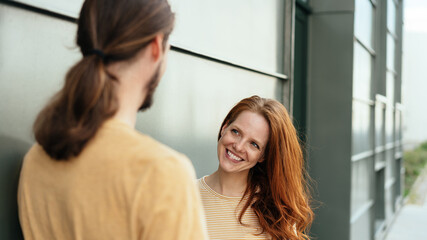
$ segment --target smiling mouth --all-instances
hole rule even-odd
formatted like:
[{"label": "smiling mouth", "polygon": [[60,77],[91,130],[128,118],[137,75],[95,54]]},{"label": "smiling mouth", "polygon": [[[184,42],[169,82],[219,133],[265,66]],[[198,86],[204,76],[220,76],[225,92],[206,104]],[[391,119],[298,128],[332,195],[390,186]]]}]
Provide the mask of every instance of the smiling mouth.
[{"label": "smiling mouth", "polygon": [[243,161],[243,159],[235,155],[230,151],[227,149],[226,150],[226,154],[232,159],[238,161]]}]

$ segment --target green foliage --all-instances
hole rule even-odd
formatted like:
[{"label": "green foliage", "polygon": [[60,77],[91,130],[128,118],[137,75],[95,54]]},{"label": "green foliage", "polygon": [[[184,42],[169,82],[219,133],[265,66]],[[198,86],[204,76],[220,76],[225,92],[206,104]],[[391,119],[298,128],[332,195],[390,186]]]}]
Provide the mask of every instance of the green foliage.
[{"label": "green foliage", "polygon": [[421,149],[427,151],[427,142],[425,142],[423,143],[418,147]]},{"label": "green foliage", "polygon": [[409,194],[410,189],[417,178],[427,163],[427,142],[424,142],[417,148],[413,150],[405,152],[404,155],[405,178],[405,190],[404,194],[405,196]]}]

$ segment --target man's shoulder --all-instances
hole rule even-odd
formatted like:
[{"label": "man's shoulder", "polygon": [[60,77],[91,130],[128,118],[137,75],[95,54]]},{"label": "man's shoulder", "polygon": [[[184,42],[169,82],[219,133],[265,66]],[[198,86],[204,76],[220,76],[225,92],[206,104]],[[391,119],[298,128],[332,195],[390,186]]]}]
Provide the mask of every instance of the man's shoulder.
[{"label": "man's shoulder", "polygon": [[155,161],[160,164],[164,166],[169,165],[182,164],[186,164],[189,160],[185,155],[179,152],[164,144],[157,141],[149,136],[141,134],[141,138],[135,142],[139,146],[138,149],[135,149],[135,153],[139,156],[144,159],[146,158]]},{"label": "man's shoulder", "polygon": [[144,158],[155,159],[161,159],[173,161],[181,161],[187,157],[183,154],[160,142],[149,136],[139,132],[135,131],[135,133],[130,140],[132,141],[133,149],[134,153]]},{"label": "man's shoulder", "polygon": [[180,187],[184,187],[191,183],[194,184],[194,180],[196,177],[194,168],[191,162],[187,156],[154,139],[149,136],[139,133],[139,137],[135,137],[135,147],[132,151],[131,164],[127,165],[133,167],[135,171],[139,169],[143,172],[151,172],[151,181],[156,182],[161,181],[163,185]]},{"label": "man's shoulder", "polygon": [[156,140],[149,136],[129,127],[122,126],[117,122],[109,122],[107,126],[109,132],[104,134],[108,135],[108,145],[113,147],[120,154],[123,161],[130,161],[136,164],[141,163],[148,164],[153,166],[160,165],[162,169],[174,169],[178,170],[183,168],[191,170],[193,169],[189,159],[183,154]]}]

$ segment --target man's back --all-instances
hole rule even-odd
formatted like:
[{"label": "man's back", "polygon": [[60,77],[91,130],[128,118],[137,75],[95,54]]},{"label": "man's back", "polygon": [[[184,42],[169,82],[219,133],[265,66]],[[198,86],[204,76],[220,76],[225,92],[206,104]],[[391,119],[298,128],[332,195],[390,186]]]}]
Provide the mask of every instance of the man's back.
[{"label": "man's back", "polygon": [[195,186],[193,169],[188,159],[184,156],[146,136],[139,133],[120,121],[111,119],[106,121],[79,155],[66,161],[53,160],[44,152],[40,145],[34,145],[25,158],[21,176],[18,196],[21,224],[26,239],[190,239],[205,239],[205,234],[199,196]]}]

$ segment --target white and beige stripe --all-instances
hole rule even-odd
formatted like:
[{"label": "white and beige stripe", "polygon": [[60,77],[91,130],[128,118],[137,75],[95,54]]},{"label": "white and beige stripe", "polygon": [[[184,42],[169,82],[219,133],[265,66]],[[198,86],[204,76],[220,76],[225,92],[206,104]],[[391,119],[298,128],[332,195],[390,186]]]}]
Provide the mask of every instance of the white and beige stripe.
[{"label": "white and beige stripe", "polygon": [[249,207],[243,216],[242,221],[245,225],[239,224],[238,217],[243,204],[243,200],[241,204],[240,201],[241,197],[227,197],[216,192],[207,185],[205,181],[206,176],[198,180],[198,183],[202,201],[204,206],[209,236],[211,240],[232,240],[245,239],[254,240],[256,239],[261,240],[270,239],[267,234],[264,233],[259,235],[261,231],[257,217]]}]

